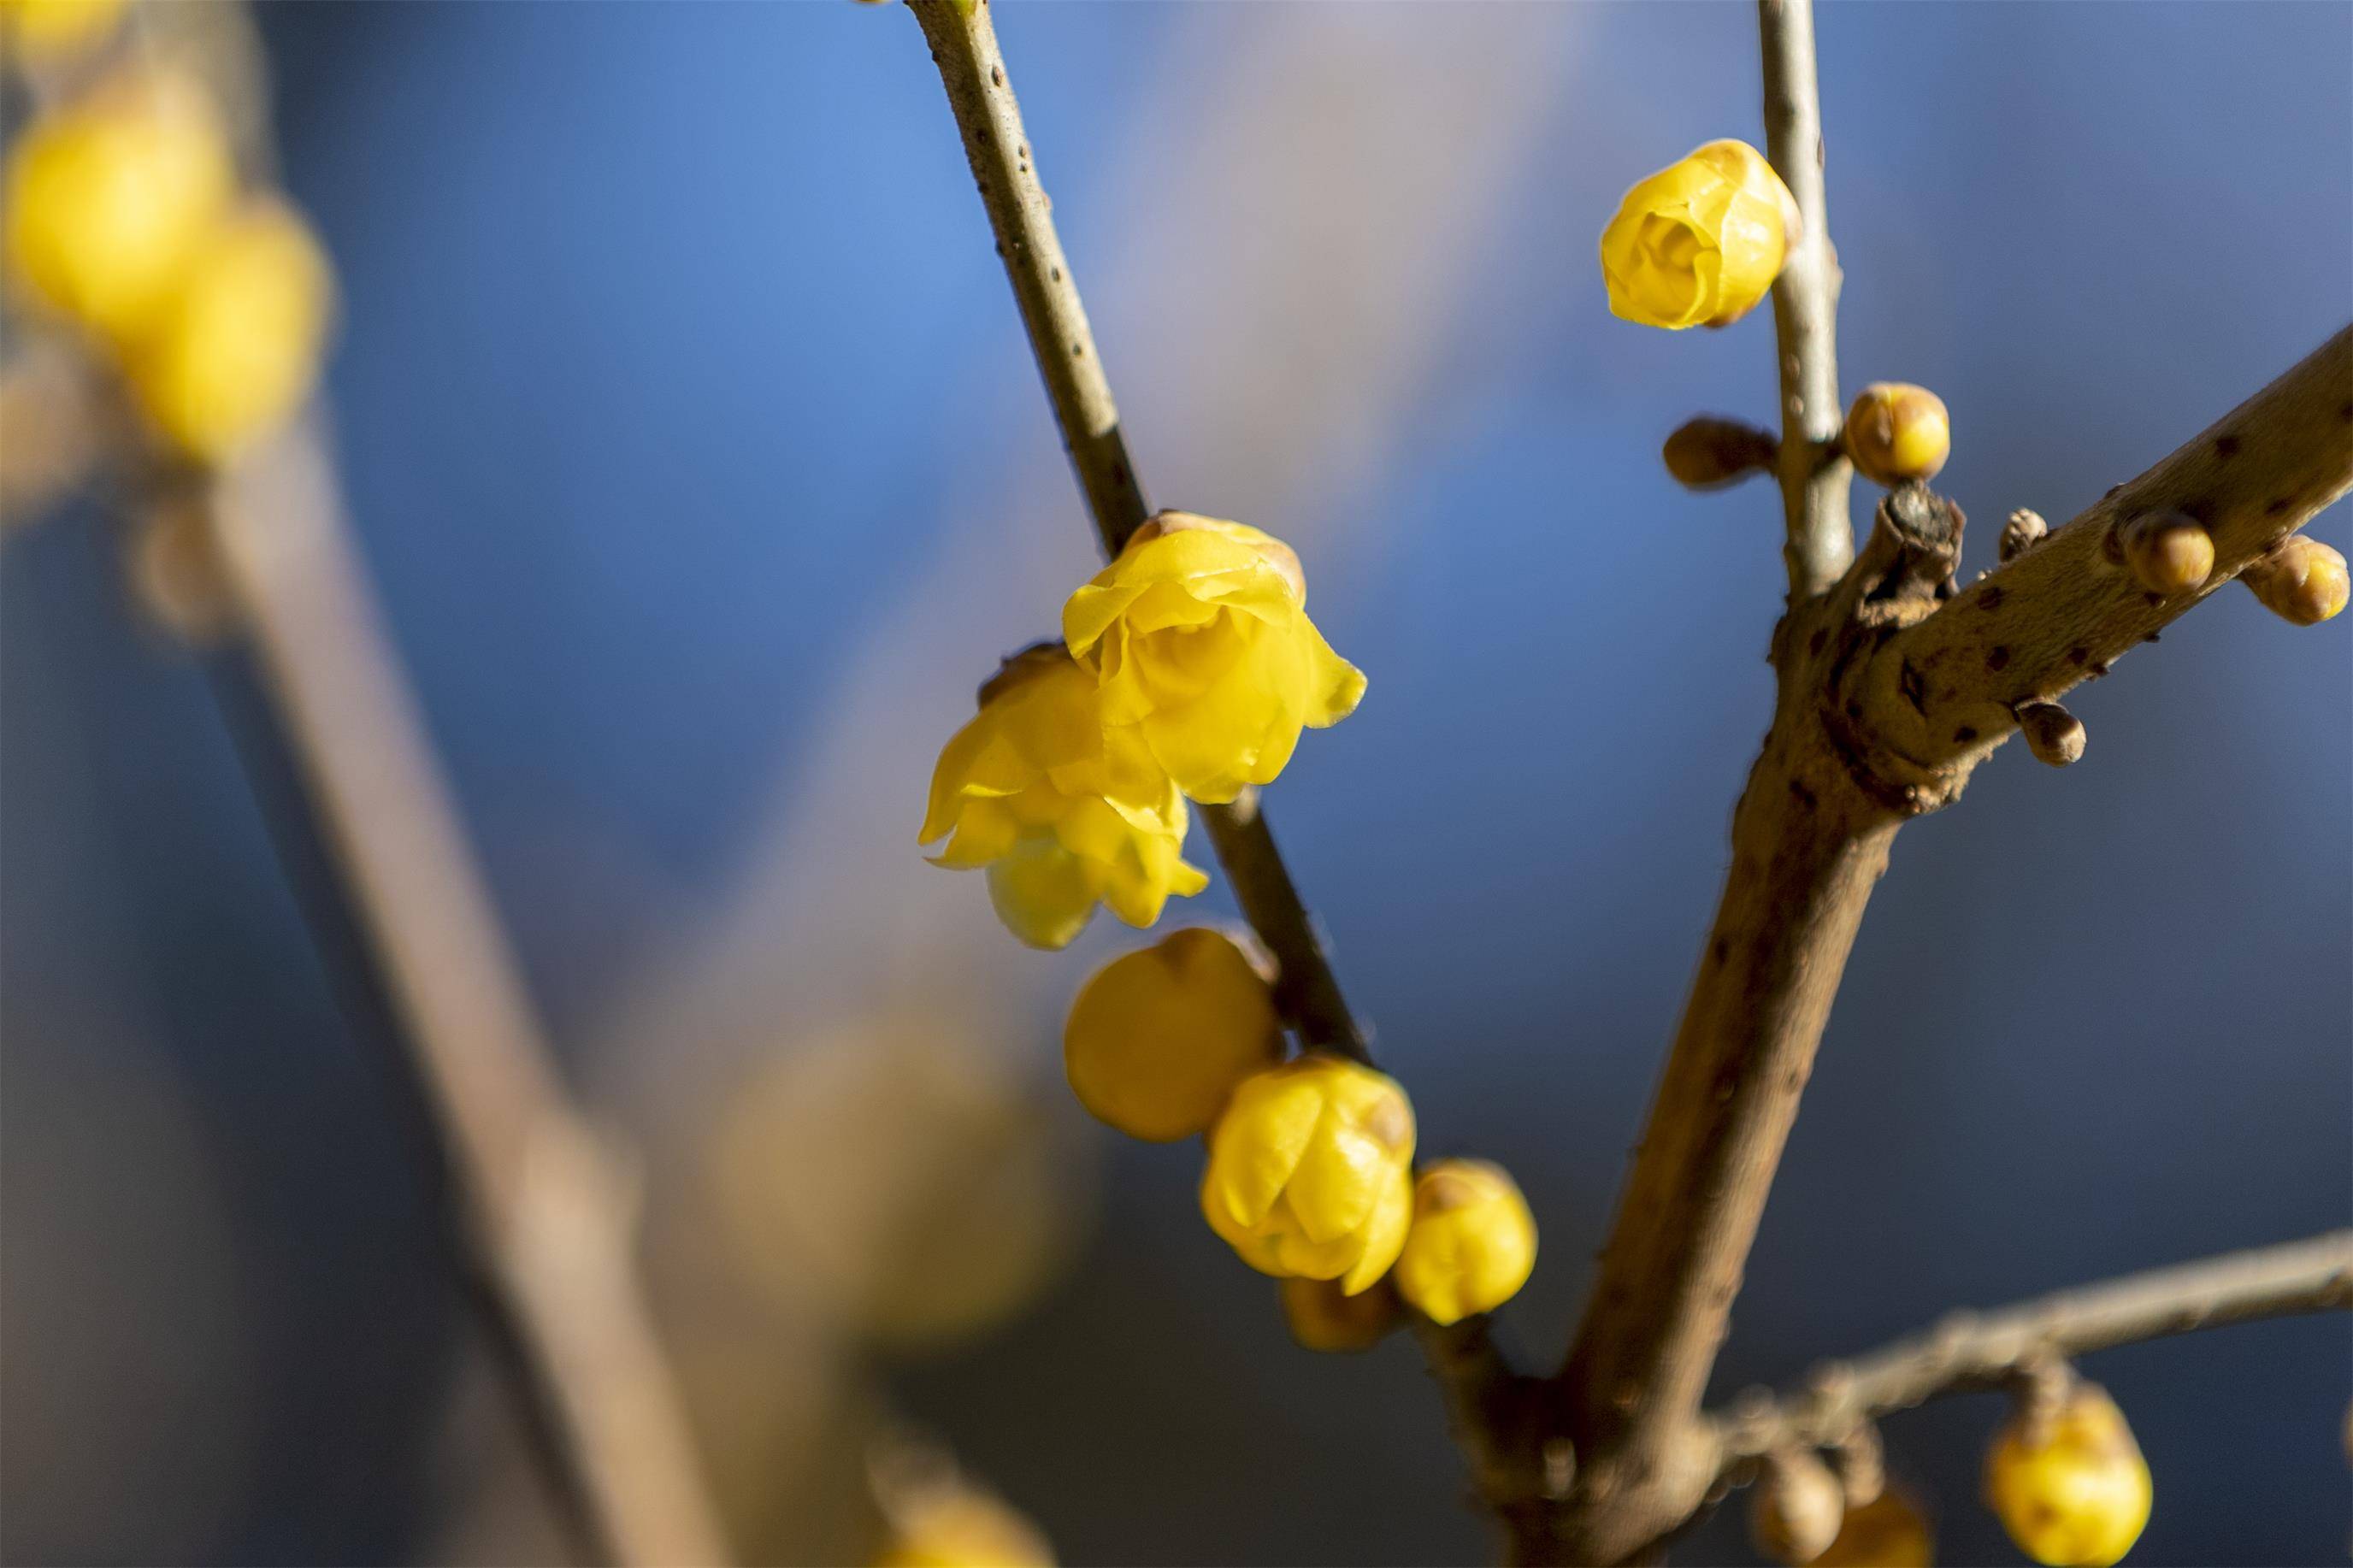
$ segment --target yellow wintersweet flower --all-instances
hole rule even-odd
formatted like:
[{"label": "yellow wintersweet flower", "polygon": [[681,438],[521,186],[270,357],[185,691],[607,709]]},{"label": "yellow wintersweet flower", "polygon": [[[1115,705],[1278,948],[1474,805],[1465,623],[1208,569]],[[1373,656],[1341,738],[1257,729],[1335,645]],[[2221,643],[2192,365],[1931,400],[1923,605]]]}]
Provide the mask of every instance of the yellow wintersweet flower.
[{"label": "yellow wintersweet flower", "polygon": [[1493,1310],[1517,1293],[1533,1270],[1537,1232],[1524,1196],[1507,1173],[1490,1162],[1469,1160],[1436,1161],[1422,1171],[1415,1185],[1413,1222],[1394,1276],[1400,1295],[1440,1325]]},{"label": "yellow wintersweet flower", "polygon": [[1672,330],[1727,324],[1752,310],[1771,289],[1799,231],[1800,218],[1793,197],[1763,155],[1745,142],[1730,139],[1713,142],[1631,187],[1600,238],[1600,258],[1612,312],[1622,319]]},{"label": "yellow wintersweet flower", "polygon": [[1173,1142],[1208,1130],[1241,1079],[1281,1060],[1283,1031],[1267,982],[1234,942],[1214,929],[1190,928],[1174,932],[1154,946],[1116,959],[1090,979],[1074,1000],[1064,1031],[1065,1072],[1079,1100],[1098,1119],[1132,1136],[1152,1142]]},{"label": "yellow wintersweet flower", "polygon": [[1201,802],[1229,803],[1248,784],[1271,783],[1289,761],[1303,726],[1326,727],[1352,712],[1364,693],[1365,677],[1334,652],[1304,612],[1304,582],[1295,554],[1277,539],[1239,523],[1179,512],[1162,512],[1138,531],[1115,561],[1070,597],[1063,613],[1064,636],[1073,655],[1100,676],[1106,725],[1134,731],[1185,794]]},{"label": "yellow wintersweet flower", "polygon": [[165,300],[234,192],[235,171],[225,129],[201,86],[176,73],[156,69],[118,78],[34,124],[21,138],[7,162],[5,251],[12,279],[43,304],[118,342],[139,333]]},{"label": "yellow wintersweet flower", "polygon": [[1985,1465],[1986,1498],[2021,1552],[2050,1568],[2105,1568],[2120,1561],[2146,1527],[2154,1491],[2149,1470],[2120,1411],[2103,1388],[2078,1383],[2057,1410],[2038,1421],[2030,1411],[2014,1415],[1997,1436]]},{"label": "yellow wintersweet flower", "polygon": [[1365,1289],[1387,1273],[1405,1242],[1413,1205],[1409,1168],[1416,1133],[1409,1102],[1395,1081],[1368,1068],[1330,1055],[1312,1054],[1244,1080],[1209,1136],[1209,1158],[1200,1190],[1208,1224],[1251,1266],[1269,1275],[1338,1280],[1347,1295]]},{"label": "yellow wintersweet flower", "polygon": [[183,451],[204,461],[220,464],[280,424],[307,397],[316,380],[332,308],[332,274],[323,253],[301,216],[279,203],[258,201],[233,214],[211,232],[189,261],[185,275],[147,331],[127,353],[125,367],[136,400],[155,427]]},{"label": "yellow wintersweet flower", "polygon": [[68,59],[100,43],[112,33],[125,7],[126,0],[0,0],[0,37],[19,61],[35,68]]},{"label": "yellow wintersweet flower", "polygon": [[1050,950],[1065,946],[1084,928],[1099,900],[1132,926],[1147,927],[1156,921],[1167,896],[1198,893],[1208,879],[1180,858],[1189,816],[1174,784],[1130,734],[1105,731],[1095,679],[1058,644],[1045,644],[1015,657],[982,690],[980,712],[951,739],[938,760],[919,843],[954,835],[934,863],[957,868],[988,868],[991,899],[1001,920],[1025,943]]}]

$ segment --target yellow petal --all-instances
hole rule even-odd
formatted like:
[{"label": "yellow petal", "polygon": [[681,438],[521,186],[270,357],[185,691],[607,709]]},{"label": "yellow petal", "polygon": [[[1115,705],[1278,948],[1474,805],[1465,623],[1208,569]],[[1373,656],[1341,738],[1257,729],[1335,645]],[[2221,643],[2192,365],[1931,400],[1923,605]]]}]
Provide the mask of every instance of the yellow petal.
[{"label": "yellow petal", "polygon": [[1029,838],[988,867],[987,880],[993,906],[1001,921],[1025,944],[1053,951],[1068,945],[1086,926],[1093,911],[1095,894],[1084,865],[1050,838]]},{"label": "yellow petal", "polygon": [[1341,1281],[1344,1294],[1356,1295],[1379,1280],[1396,1263],[1409,1234],[1412,1210],[1412,1184],[1401,1165],[1395,1173],[1388,1189],[1363,1233],[1363,1249],[1356,1262]]},{"label": "yellow petal", "polygon": [[1268,1215],[1297,1164],[1324,1110],[1324,1097],[1314,1077],[1279,1068],[1243,1081],[1211,1136],[1208,1184],[1204,1201],[1219,1204],[1234,1225],[1253,1226]]}]

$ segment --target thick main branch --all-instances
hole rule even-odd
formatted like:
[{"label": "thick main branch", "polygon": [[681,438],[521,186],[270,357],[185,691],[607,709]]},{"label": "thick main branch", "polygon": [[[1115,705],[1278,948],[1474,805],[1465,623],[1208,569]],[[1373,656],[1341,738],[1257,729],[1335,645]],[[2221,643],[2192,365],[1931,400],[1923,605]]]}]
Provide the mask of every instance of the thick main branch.
[{"label": "thick main branch", "polygon": [[1751,1397],[1713,1421],[1726,1468],[1784,1446],[1828,1446],[1843,1440],[1859,1424],[1948,1393],[2000,1387],[2044,1358],[2067,1359],[2110,1347],[2258,1319],[2353,1308],[2353,1229],[2215,1257],[2073,1289],[1996,1310],[1955,1312],[1925,1332],[1861,1356],[1825,1364],[1812,1372],[1804,1392],[1784,1398]]}]

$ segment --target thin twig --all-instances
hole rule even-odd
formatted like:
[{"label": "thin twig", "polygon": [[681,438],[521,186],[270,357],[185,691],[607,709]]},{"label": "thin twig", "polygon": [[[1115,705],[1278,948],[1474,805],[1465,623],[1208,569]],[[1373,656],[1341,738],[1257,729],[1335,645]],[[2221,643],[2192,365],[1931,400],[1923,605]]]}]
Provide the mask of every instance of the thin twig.
[{"label": "thin twig", "polygon": [[[965,9],[955,0],[915,0],[909,6],[930,44],[1063,439],[1106,555],[1115,555],[1149,514],[1121,434],[1118,414],[1070,266],[1064,257],[985,2]],[[1367,1035],[1347,1007],[1313,919],[1293,881],[1253,795],[1229,805],[1200,808],[1242,910],[1279,963],[1278,1000],[1304,1045],[1370,1061]]]},{"label": "thin twig", "polygon": [[298,763],[306,796],[397,1021],[502,1325],[526,1351],[569,1469],[565,1489],[587,1502],[593,1535],[617,1563],[669,1568],[725,1561],[724,1537],[702,1482],[686,1418],[636,1278],[630,1235],[635,1196],[609,1146],[590,1129],[561,1085],[348,538],[322,445],[306,423],[224,478],[208,500],[220,567],[249,637],[278,732]]},{"label": "thin twig", "polygon": [[1810,1374],[1804,1391],[1778,1400],[1760,1390],[1712,1419],[1727,1468],[1783,1445],[1825,1446],[1841,1441],[1862,1423],[1947,1394],[2001,1386],[2043,1358],[2069,1359],[2103,1349],[2259,1319],[2353,1308],[2353,1229],[2212,1258],[2077,1288],[1995,1310],[1955,1312],[1925,1332],[1861,1356],[1823,1365]]},{"label": "thin twig", "polygon": [[1774,289],[1783,427],[1778,466],[1788,528],[1785,550],[1793,601],[1824,592],[1845,570],[1854,550],[1848,499],[1851,468],[1837,444],[1842,422],[1836,354],[1836,310],[1842,276],[1829,236],[1811,0],[1759,0],[1767,156],[1795,197],[1804,227]]}]

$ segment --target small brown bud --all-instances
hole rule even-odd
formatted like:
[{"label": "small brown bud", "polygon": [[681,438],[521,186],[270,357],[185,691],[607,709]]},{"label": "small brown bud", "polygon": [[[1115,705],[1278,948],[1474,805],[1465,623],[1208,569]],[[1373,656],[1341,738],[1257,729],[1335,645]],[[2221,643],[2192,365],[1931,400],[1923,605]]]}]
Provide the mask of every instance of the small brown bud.
[{"label": "small brown bud", "polygon": [[2035,758],[2052,767],[2064,767],[2079,760],[2085,750],[2086,735],[2083,723],[2058,703],[2031,702],[2021,705],[2014,714]]},{"label": "small brown bud", "polygon": [[1783,1449],[1767,1456],[1752,1496],[1749,1523],[1752,1542],[1765,1556],[1788,1564],[1804,1564],[1823,1553],[1837,1538],[1845,1512],[1845,1500],[1839,1482],[1818,1457],[1809,1450]]},{"label": "small brown bud", "polygon": [[1951,439],[1949,415],[1942,400],[1926,388],[1906,384],[1875,384],[1865,388],[1851,406],[1842,435],[1843,447],[1857,470],[1868,479],[1889,489],[1909,481],[1926,481],[1942,469],[1949,455]]},{"label": "small brown bud", "polygon": [[2049,531],[2045,519],[2031,509],[2019,509],[2010,513],[1999,542],[1999,557],[2004,563],[2016,558],[2041,542]]},{"label": "small brown bud", "polygon": [[1699,491],[1734,485],[1752,473],[1770,470],[1776,458],[1777,447],[1770,434],[1736,420],[1704,415],[1689,420],[1671,434],[1662,447],[1662,457],[1670,474],[1683,486]]},{"label": "small brown bud", "polygon": [[1371,1349],[1403,1321],[1398,1298],[1387,1278],[1352,1297],[1342,1292],[1340,1281],[1287,1278],[1280,1282],[1281,1300],[1286,1322],[1295,1342],[1307,1350],[1328,1352],[1355,1352]]},{"label": "small brown bud", "polygon": [[2212,573],[2215,556],[2212,539],[2202,525],[2179,512],[2153,512],[2137,515],[2117,528],[2116,540],[2126,563],[2136,579],[2150,592],[2170,596],[2201,586]]},{"label": "small brown bud", "polygon": [[2266,607],[2295,626],[2310,626],[2325,621],[2342,612],[2353,589],[2346,558],[2332,547],[2299,533],[2285,537],[2245,569],[2241,578]]}]

